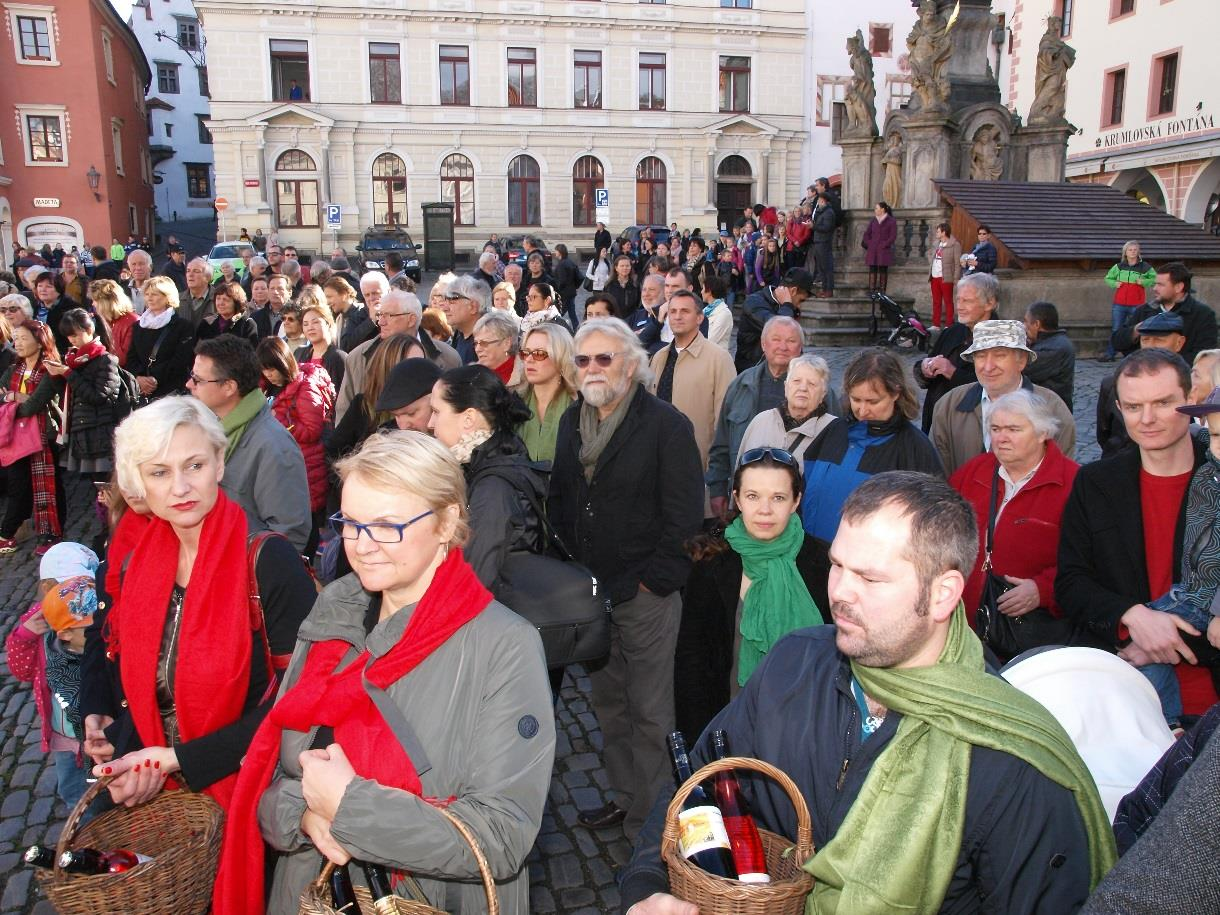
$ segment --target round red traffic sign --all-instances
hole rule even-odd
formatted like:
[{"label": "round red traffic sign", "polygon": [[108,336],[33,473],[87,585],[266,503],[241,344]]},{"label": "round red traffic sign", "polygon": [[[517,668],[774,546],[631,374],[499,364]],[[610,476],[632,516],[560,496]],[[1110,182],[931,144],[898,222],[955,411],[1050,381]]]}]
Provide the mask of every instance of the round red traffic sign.
[{"label": "round red traffic sign", "polygon": [[225,197],[217,197],[214,202],[214,206],[217,211],[222,211],[228,207],[229,203]]}]

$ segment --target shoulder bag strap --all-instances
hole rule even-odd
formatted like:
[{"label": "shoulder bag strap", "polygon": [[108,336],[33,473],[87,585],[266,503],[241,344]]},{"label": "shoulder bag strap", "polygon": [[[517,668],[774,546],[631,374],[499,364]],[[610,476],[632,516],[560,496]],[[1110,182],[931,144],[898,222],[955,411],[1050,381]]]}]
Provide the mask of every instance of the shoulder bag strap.
[{"label": "shoulder bag strap", "polygon": [[554,546],[562,558],[566,561],[571,562],[575,561],[573,556],[549,522],[545,509],[541,502],[533,492],[525,490],[518,486],[516,480],[507,472],[497,467],[491,467],[483,470],[478,476],[496,477],[508,482],[515,491],[524,495],[540,521],[542,528],[548,539]]},{"label": "shoulder bag strap", "polygon": [[272,654],[265,622],[265,615],[257,575],[257,563],[263,547],[270,538],[283,536],[273,531],[260,531],[250,535],[247,549],[249,590],[248,601],[251,629],[259,633],[269,680],[263,701],[273,698],[279,686],[277,672],[281,673],[287,669],[292,654],[278,655]]},{"label": "shoulder bag strap", "polygon": [[172,323],[172,319],[161,329],[148,358],[147,366],[149,370],[157,363],[159,352],[169,332]]},{"label": "shoulder bag strap", "polygon": [[991,559],[997,510],[998,489],[1000,478],[1000,467],[998,460],[991,484],[987,528],[985,542],[985,554],[983,566],[983,571],[990,571],[992,567]]}]

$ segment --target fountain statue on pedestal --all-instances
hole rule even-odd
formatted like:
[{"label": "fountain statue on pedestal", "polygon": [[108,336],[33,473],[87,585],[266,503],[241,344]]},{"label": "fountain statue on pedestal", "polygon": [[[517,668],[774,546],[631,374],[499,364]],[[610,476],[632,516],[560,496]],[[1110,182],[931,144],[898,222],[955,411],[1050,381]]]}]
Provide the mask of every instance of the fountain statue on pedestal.
[{"label": "fountain statue on pedestal", "polygon": [[1039,43],[1035,82],[1035,97],[1030,109],[1028,123],[1032,126],[1056,126],[1063,123],[1066,104],[1066,77],[1075,60],[1075,50],[1062,40],[1062,18],[1051,15],[1047,21],[1047,29]]},{"label": "fountain statue on pedestal", "polygon": [[948,23],[945,17],[938,12],[936,0],[922,0],[919,9],[919,16],[907,39],[912,85],[919,103],[919,111],[927,115],[948,113],[950,86],[946,71],[952,52]]},{"label": "fountain statue on pedestal", "polygon": [[874,74],[871,55],[866,46],[862,32],[859,28],[853,36],[849,36],[846,48],[851,60],[852,78],[845,94],[845,104],[847,120],[843,130],[844,136],[857,137],[871,137],[877,135],[876,119]]}]

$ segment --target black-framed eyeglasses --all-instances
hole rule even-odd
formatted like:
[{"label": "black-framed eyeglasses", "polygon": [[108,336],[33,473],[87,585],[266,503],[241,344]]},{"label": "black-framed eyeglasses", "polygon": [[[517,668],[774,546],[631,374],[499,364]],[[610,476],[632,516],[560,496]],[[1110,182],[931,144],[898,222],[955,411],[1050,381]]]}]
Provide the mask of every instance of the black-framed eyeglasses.
[{"label": "black-framed eyeglasses", "polygon": [[202,385],[212,383],[223,383],[229,380],[224,378],[218,379],[206,379],[196,375],[193,371],[188,374],[188,380],[195,385]]},{"label": "black-framed eyeglasses", "polygon": [[788,451],[783,449],[770,447],[762,447],[748,450],[743,454],[738,467],[743,467],[763,460],[768,457],[780,464],[794,468],[798,467],[797,459]]},{"label": "black-framed eyeglasses", "polygon": [[433,514],[434,510],[428,510],[403,523],[381,522],[361,523],[345,517],[340,512],[333,515],[328,519],[333,531],[342,539],[355,541],[359,539],[361,532],[366,533],[372,542],[386,544],[402,542],[405,530],[417,522]]},{"label": "black-framed eyeglasses", "polygon": [[616,356],[621,355],[621,352],[607,352],[593,355],[577,354],[574,358],[574,364],[579,368],[583,369],[588,367],[592,361],[602,368],[607,368],[611,366]]}]

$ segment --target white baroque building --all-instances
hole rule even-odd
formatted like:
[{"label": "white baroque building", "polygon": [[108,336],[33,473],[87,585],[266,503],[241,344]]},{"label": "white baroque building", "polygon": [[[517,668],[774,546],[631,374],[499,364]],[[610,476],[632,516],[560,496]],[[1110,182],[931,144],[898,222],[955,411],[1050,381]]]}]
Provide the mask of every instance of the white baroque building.
[{"label": "white baroque building", "polygon": [[[674,223],[708,232],[750,202],[789,204],[800,199],[807,129],[806,12],[797,0],[368,0],[360,6],[326,0],[306,4],[291,0],[198,0],[196,6],[208,32],[216,192],[228,200],[227,225],[279,231],[280,241],[311,253],[354,244],[368,226],[397,222],[422,240],[422,204],[441,201],[455,204],[455,239],[458,250],[477,249],[490,234],[534,234],[589,250],[594,229],[596,188],[608,190],[611,232],[639,223]],[[342,206],[342,225],[335,234],[326,228],[325,204]]]},{"label": "white baroque building", "polygon": [[206,40],[192,0],[134,0],[129,21],[151,66],[152,76],[147,95],[150,155],[154,173],[154,202],[160,220],[192,219],[210,216],[215,193],[212,140],[207,124],[209,109]]}]

